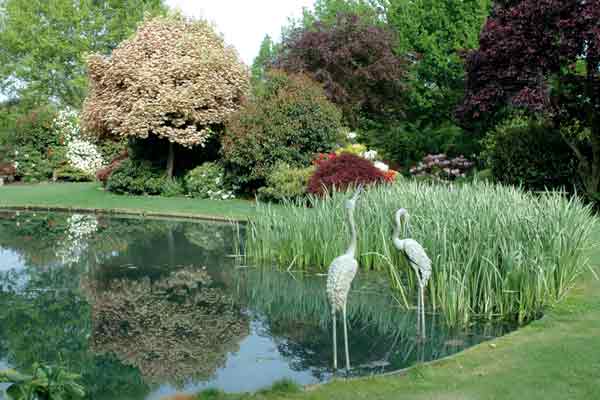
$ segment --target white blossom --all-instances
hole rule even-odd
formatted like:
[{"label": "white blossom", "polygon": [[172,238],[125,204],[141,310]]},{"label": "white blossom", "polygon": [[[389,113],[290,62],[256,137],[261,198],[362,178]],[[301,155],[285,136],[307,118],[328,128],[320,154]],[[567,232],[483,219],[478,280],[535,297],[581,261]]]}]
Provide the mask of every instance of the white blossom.
[{"label": "white blossom", "polygon": [[387,172],[389,170],[389,166],[388,165],[384,163],[379,161],[375,161],[374,164],[375,167],[383,172]]},{"label": "white blossom", "polygon": [[95,172],[105,166],[105,162],[101,154],[95,145],[81,136],[80,128],[77,122],[78,117],[77,112],[69,108],[60,111],[54,122],[57,131],[63,134],[66,142],[67,150],[66,154],[67,160],[71,166],[93,176]]},{"label": "white blossom", "polygon": [[377,151],[373,150],[368,150],[362,154],[362,157],[368,160],[372,161],[376,160],[376,159],[378,155]]},{"label": "white blossom", "polygon": [[347,139],[351,140],[351,141],[356,139],[357,137],[357,133],[355,132],[348,132],[346,136],[347,138]]}]

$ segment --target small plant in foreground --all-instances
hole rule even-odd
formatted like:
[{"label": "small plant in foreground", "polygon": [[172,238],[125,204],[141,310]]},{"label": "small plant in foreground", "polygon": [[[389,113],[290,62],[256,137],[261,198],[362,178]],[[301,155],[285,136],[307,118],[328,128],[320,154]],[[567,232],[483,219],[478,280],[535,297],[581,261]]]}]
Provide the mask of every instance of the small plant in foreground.
[{"label": "small plant in foreground", "polygon": [[8,383],[12,384],[6,390],[6,394],[10,400],[73,400],[82,398],[86,395],[84,388],[76,382],[81,377],[79,375],[67,372],[64,368],[47,366],[34,364],[32,375],[21,374],[13,370],[6,370],[0,371],[0,383]]}]

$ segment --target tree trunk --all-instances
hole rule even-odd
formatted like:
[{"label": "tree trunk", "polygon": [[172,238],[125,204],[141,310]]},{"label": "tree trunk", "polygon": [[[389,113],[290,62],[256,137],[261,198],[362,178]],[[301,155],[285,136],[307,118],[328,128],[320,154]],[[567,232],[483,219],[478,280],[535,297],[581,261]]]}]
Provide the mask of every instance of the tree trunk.
[{"label": "tree trunk", "polygon": [[174,167],[174,160],[175,156],[174,151],[174,143],[169,141],[168,159],[167,162],[167,174],[168,178],[172,178],[173,177]]}]

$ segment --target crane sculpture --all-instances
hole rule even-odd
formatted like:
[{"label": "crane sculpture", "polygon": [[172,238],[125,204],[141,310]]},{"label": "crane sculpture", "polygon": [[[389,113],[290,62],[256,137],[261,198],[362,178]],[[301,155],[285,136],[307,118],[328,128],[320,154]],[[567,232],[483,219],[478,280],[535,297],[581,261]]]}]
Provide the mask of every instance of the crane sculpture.
[{"label": "crane sculpture", "polygon": [[[417,280],[419,286],[418,291],[417,322],[417,332],[423,339],[425,336],[425,323],[424,300],[424,290],[431,276],[432,270],[431,265],[431,261],[422,246],[415,240],[408,238],[409,234],[409,215],[407,209],[398,209],[395,215],[396,224],[393,236],[393,243],[395,247],[405,255],[409,264],[416,274]],[[405,222],[404,227],[404,235],[405,239],[400,239],[400,233],[403,218]]]},{"label": "crane sculpture", "polygon": [[358,263],[355,256],[357,245],[357,232],[354,217],[354,211],[357,201],[362,190],[362,186],[359,185],[352,198],[346,201],[346,205],[351,231],[351,239],[350,244],[346,252],[333,260],[328,269],[326,292],[331,308],[333,324],[333,347],[334,369],[337,369],[337,348],[336,325],[336,312],[341,311],[343,315],[346,365],[346,370],[350,371],[350,364],[348,342],[346,309],[347,303],[347,297],[358,268]]}]

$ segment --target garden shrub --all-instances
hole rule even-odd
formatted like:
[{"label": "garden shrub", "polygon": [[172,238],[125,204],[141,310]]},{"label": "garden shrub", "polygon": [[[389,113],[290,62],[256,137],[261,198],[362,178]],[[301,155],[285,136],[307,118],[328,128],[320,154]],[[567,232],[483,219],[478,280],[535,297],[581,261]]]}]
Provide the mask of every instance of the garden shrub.
[{"label": "garden shrub", "polygon": [[43,106],[32,110],[17,119],[12,139],[13,148],[9,156],[16,169],[16,178],[26,182],[35,182],[49,180],[52,176],[52,172],[55,167],[65,162],[64,153],[61,149],[64,140],[55,133],[53,126],[53,121],[56,115],[55,110],[49,106]]},{"label": "garden shrub", "polygon": [[96,178],[106,187],[108,179],[113,172],[119,167],[122,162],[128,158],[128,153],[126,148],[122,153],[117,156],[105,167],[101,169],[96,172]]},{"label": "garden shrub", "polygon": [[311,177],[308,186],[308,192],[313,194],[322,195],[326,191],[330,191],[334,188],[340,190],[345,190],[349,186],[357,184],[375,184],[385,182],[385,173],[375,167],[372,162],[362,157],[348,153],[344,153],[336,157],[319,162],[316,171]]},{"label": "garden shrub", "polygon": [[161,190],[161,195],[167,197],[174,197],[181,196],[185,195],[185,188],[183,180],[179,178],[166,178]]},{"label": "garden shrub", "polygon": [[309,180],[316,168],[312,166],[305,168],[292,168],[288,165],[284,163],[278,163],[267,178],[266,186],[259,189],[258,192],[261,199],[272,201],[282,201],[289,200],[293,201],[302,198],[306,193]]},{"label": "garden shrub", "polygon": [[507,184],[522,185],[525,189],[540,190],[565,187],[571,191],[577,179],[576,160],[562,138],[560,132],[549,123],[540,118],[521,115],[515,115],[506,119],[489,132],[484,141],[484,156],[495,180]]},{"label": "garden shrub", "polygon": [[93,176],[85,172],[80,169],[73,167],[67,164],[54,169],[52,179],[56,181],[75,182],[87,182],[93,180]]},{"label": "garden shrub", "polygon": [[235,183],[247,190],[255,189],[263,185],[267,177],[278,162],[285,162],[291,167],[304,167],[310,164],[314,153],[331,151],[342,129],[341,113],[326,97],[322,88],[308,77],[302,74],[288,75],[280,71],[271,71],[260,95],[248,103],[241,111],[234,115],[228,124],[222,140],[222,150],[226,171],[235,179]]},{"label": "garden shrub", "polygon": [[161,194],[166,179],[162,171],[154,167],[150,164],[146,162],[136,160],[126,159],[113,171],[108,178],[106,187],[109,191],[120,194],[136,194],[157,195]]},{"label": "garden shrub", "polygon": [[463,154],[474,154],[479,152],[479,146],[477,138],[464,133],[463,129],[452,123],[448,122],[435,126],[423,121],[398,121],[386,122],[364,121],[365,132],[362,133],[361,138],[369,147],[377,149],[385,159],[402,166],[409,166],[417,162],[428,154],[446,153],[452,156]]},{"label": "garden shrub", "polygon": [[446,154],[438,154],[434,155],[428,155],[416,166],[410,169],[411,175],[418,178],[430,179],[436,181],[452,181],[460,178],[464,178],[474,166],[474,162],[470,161],[463,156],[456,157],[451,159],[450,160]]},{"label": "garden shrub", "polygon": [[226,185],[225,174],[222,165],[211,162],[207,162],[195,168],[187,173],[185,177],[185,185],[188,194],[194,197],[208,199],[214,199],[225,200],[234,198],[234,188]]}]

